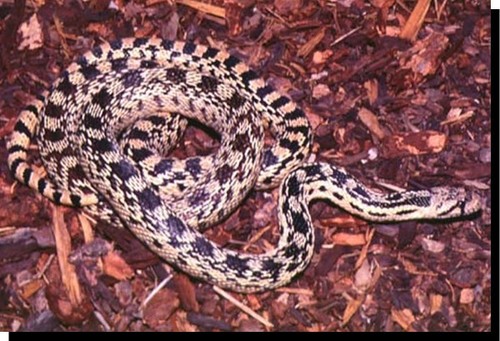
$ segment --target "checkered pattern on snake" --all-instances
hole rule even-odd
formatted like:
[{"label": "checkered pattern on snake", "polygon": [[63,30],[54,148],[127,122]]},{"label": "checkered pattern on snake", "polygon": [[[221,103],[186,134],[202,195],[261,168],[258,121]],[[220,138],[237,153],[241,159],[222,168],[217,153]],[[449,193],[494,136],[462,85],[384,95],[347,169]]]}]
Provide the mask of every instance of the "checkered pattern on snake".
[{"label": "checkered pattern on snake", "polygon": [[[158,255],[191,275],[223,287],[242,292],[262,291],[284,285],[306,268],[313,254],[314,235],[308,205],[311,200],[324,199],[358,216],[373,221],[399,221],[413,219],[434,219],[466,216],[479,210],[479,196],[462,188],[443,187],[384,195],[367,188],[343,169],[326,163],[304,163],[310,151],[312,132],[304,113],[293,101],[277,92],[238,59],[223,51],[197,44],[150,39],[130,38],[99,46],[80,57],[67,68],[51,88],[22,112],[9,142],[9,167],[16,178],[55,202],[82,208],[91,214],[116,226],[125,226]],[[264,189],[281,185],[278,213],[281,235],[276,249],[263,254],[248,254],[222,248],[204,237],[198,230],[225,218],[253,188]],[[183,161],[161,156],[174,146],[186,124],[185,116],[198,121],[220,133],[220,147],[214,155],[191,157]],[[27,159],[28,147],[35,136],[48,177],[33,170]],[[276,142],[270,148],[264,147],[264,130],[269,128]]]}]

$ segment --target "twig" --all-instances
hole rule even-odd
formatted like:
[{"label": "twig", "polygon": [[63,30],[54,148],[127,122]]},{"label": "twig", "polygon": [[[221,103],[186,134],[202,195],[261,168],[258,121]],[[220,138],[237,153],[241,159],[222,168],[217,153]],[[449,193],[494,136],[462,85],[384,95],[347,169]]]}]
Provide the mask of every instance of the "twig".
[{"label": "twig", "polygon": [[78,219],[82,228],[85,243],[89,243],[93,241],[94,239],[94,235],[90,220],[88,219],[86,215],[82,214],[78,214]]},{"label": "twig", "polygon": [[309,55],[322,40],[325,34],[326,30],[323,26],[322,28],[317,31],[307,42],[298,49],[297,54],[300,57],[305,57]]},{"label": "twig", "polygon": [[400,38],[405,39],[412,41],[416,39],[418,33],[423,23],[430,6],[430,0],[419,0],[416,5],[402,30],[401,29]]},{"label": "twig", "polygon": [[5,226],[0,228],[0,236],[7,235],[9,235],[15,232],[18,228],[11,226]]},{"label": "twig", "polygon": [[448,0],[444,0],[442,4],[439,7],[439,9],[437,13],[437,19],[439,20],[444,10]]},{"label": "twig", "polygon": [[276,18],[284,25],[288,28],[290,28],[290,24],[281,16],[277,13],[268,8],[265,8],[264,10]]},{"label": "twig", "polygon": [[367,256],[370,244],[375,232],[375,229],[369,229],[366,233],[366,238],[365,236],[366,243],[363,247],[357,260],[355,264],[355,269],[359,269],[366,258]]},{"label": "twig", "polygon": [[356,28],[355,28],[341,36],[334,41],[330,46],[331,47],[339,43],[345,39],[349,36],[358,31],[362,28],[361,26]]},{"label": "twig", "polygon": [[276,289],[277,292],[281,292],[285,293],[302,295],[307,296],[314,296],[314,292],[311,290],[309,289],[297,288],[284,287]]},{"label": "twig", "polygon": [[71,248],[71,238],[64,221],[62,210],[62,208],[58,206],[54,206],[52,211],[53,231],[55,239],[58,263],[60,268],[62,281],[68,292],[68,296],[70,301],[73,306],[78,306],[83,300],[80,286],[74,265],[69,263],[68,259]]},{"label": "twig", "polygon": [[260,230],[247,242],[243,248],[243,251],[247,251],[255,242],[261,238],[263,234],[269,230],[272,226],[271,224],[268,224],[266,227]]},{"label": "twig", "polygon": [[43,276],[45,272],[48,268],[52,262],[55,257],[55,255],[53,254],[51,254],[48,259],[47,261],[42,268],[38,274],[33,278],[38,279],[39,279]]},{"label": "twig", "polygon": [[176,0],[176,3],[184,5],[190,7],[207,14],[210,14],[217,17],[224,18],[226,17],[226,13],[225,8],[208,4],[201,2],[193,0]]},{"label": "twig", "polygon": [[380,181],[376,184],[380,185],[380,186],[393,191],[396,192],[401,192],[405,191],[405,189],[392,184],[386,183],[382,181]]},{"label": "twig", "polygon": [[168,276],[157,285],[146,298],[141,305],[142,307],[146,306],[149,301],[173,278],[173,275],[171,274]]},{"label": "twig", "polygon": [[441,126],[451,124],[449,125],[454,124],[461,123],[474,116],[476,114],[472,110],[465,113],[460,115],[460,114],[453,117],[448,118],[440,123]]},{"label": "twig", "polygon": [[93,311],[94,315],[98,321],[102,324],[106,332],[107,331],[111,331],[111,327],[110,326],[107,322],[104,317],[99,311],[95,310]]},{"label": "twig", "polygon": [[241,310],[258,321],[259,322],[266,326],[270,328],[274,328],[274,325],[266,319],[258,314],[250,308],[234,298],[234,297],[222,289],[216,286],[213,286],[214,291],[227,300],[232,303]]}]

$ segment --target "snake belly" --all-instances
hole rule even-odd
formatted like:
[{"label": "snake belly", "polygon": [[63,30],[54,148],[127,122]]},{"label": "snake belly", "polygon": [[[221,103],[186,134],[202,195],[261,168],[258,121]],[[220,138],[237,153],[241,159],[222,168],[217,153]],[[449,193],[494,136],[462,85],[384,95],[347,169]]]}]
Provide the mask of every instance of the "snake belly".
[{"label": "snake belly", "polygon": [[[9,142],[9,167],[16,178],[55,202],[83,208],[89,213],[118,227],[125,226],[159,256],[189,274],[225,288],[243,292],[265,291],[286,284],[305,269],[313,255],[314,235],[308,204],[315,199],[326,200],[362,218],[373,221],[400,221],[414,219],[442,219],[467,216],[481,208],[478,195],[462,188],[440,187],[427,190],[382,194],[366,187],[342,168],[324,163],[304,163],[311,149],[312,131],[303,111],[289,98],[278,93],[243,63],[226,52],[196,44],[161,40],[129,38],[98,46],[73,62],[51,88],[22,112]],[[280,190],[278,213],[280,237],[276,248],[264,254],[248,254],[222,248],[204,237],[198,230],[222,219],[235,209],[252,188],[264,189],[279,186]],[[180,120],[172,112],[201,122],[220,133],[220,147],[214,155],[177,160],[160,156],[174,144],[178,137],[161,134],[166,130],[182,130]],[[36,137],[48,178],[36,173],[27,160],[27,152],[31,139]],[[270,148],[264,146],[264,127],[271,129],[275,142]]]}]

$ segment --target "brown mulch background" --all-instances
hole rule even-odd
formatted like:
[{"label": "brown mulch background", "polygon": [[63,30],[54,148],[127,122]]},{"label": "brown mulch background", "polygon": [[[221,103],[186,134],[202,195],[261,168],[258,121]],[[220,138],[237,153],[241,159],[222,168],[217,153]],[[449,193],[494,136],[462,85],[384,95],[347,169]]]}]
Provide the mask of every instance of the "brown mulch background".
[{"label": "brown mulch background", "polygon": [[[207,5],[194,0],[171,1],[163,0],[60,0],[0,1],[0,323],[0,330],[46,331],[50,330],[181,331],[239,330],[244,331],[279,330],[286,331],[489,331],[491,327],[491,154],[490,11],[488,1],[301,0],[216,0]],[[226,49],[246,62],[283,93],[287,93],[304,108],[315,130],[314,158],[341,165],[372,187],[384,190],[396,186],[402,188],[425,188],[435,186],[465,186],[481,194],[483,211],[466,221],[369,224],[321,201],[309,206],[316,228],[316,252],[308,270],[286,287],[261,294],[231,296],[263,318],[259,321],[222,296],[213,287],[177,272],[143,247],[130,233],[102,224],[90,224],[73,209],[58,208],[29,189],[14,182],[7,169],[5,142],[22,107],[45,86],[49,86],[74,57],[101,42],[129,36],[188,40]],[[270,249],[277,240],[276,190],[270,193],[255,192],[223,223],[205,232],[206,236],[226,247],[258,253]],[[218,142],[198,127],[190,126],[175,153],[178,157],[213,152]],[[170,281],[154,295],[155,286],[173,275]]]}]

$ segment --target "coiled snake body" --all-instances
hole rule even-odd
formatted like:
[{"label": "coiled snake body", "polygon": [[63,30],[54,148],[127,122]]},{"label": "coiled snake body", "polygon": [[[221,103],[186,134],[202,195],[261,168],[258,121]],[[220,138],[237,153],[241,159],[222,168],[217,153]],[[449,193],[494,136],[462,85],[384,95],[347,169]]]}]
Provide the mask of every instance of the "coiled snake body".
[{"label": "coiled snake body", "polygon": [[[72,63],[50,89],[22,112],[8,144],[10,169],[16,178],[55,202],[83,208],[93,215],[117,226],[125,226],[162,258],[194,276],[232,290],[244,292],[262,291],[286,284],[306,267],[313,255],[314,233],[307,205],[312,199],[325,199],[360,217],[373,221],[393,221],[458,217],[469,215],[479,209],[479,196],[460,188],[445,187],[389,194],[381,194],[367,188],[341,168],[323,163],[303,163],[309,154],[312,137],[311,128],[302,110],[287,97],[276,92],[243,63],[226,52],[196,44],[150,39],[130,38],[98,46]],[[264,189],[280,185],[279,209],[280,237],[277,248],[264,254],[246,254],[222,248],[205,238],[198,230],[224,218],[233,210],[253,187]],[[179,160],[160,157],[174,145],[186,122],[182,116],[194,119],[212,128],[220,134],[220,147],[214,155]],[[36,173],[27,161],[27,150],[33,137],[37,137],[40,153],[49,177]],[[275,140],[274,146],[264,148],[264,127],[270,128]]]}]

